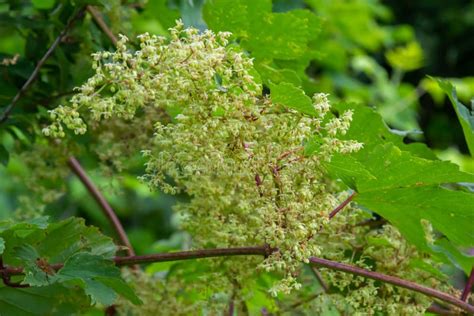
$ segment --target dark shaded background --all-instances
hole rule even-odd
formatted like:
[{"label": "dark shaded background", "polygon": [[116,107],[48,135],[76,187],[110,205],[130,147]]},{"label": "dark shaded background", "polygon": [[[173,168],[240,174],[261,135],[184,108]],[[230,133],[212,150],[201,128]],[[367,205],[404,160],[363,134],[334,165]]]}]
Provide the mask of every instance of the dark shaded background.
[{"label": "dark shaded background", "polygon": [[[467,0],[454,0],[450,1],[436,0],[387,0],[382,2],[391,8],[394,16],[393,24],[410,24],[414,29],[417,37],[425,52],[425,66],[419,70],[407,74],[405,80],[416,85],[426,74],[442,77],[466,77],[474,75],[474,2]],[[425,134],[426,141],[430,147],[442,149],[454,144],[464,153],[468,153],[462,132],[451,104],[447,100],[440,106],[435,104],[429,95],[424,95],[420,100],[421,108],[419,114],[420,124]]]}]

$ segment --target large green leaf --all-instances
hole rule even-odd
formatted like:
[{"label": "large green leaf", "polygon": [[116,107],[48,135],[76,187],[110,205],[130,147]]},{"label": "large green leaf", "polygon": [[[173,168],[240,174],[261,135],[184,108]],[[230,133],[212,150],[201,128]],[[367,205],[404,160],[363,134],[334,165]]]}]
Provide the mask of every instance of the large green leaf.
[{"label": "large green leaf", "polygon": [[341,102],[333,105],[333,110],[337,113],[342,113],[347,110],[353,110],[353,121],[349,132],[345,138],[348,139],[356,139],[364,143],[364,148],[370,150],[374,147],[380,144],[389,142],[403,150],[412,153],[413,155],[427,159],[436,159],[436,157],[432,151],[424,144],[420,143],[405,144],[403,140],[405,135],[399,131],[391,130],[386,124],[382,118],[381,115],[371,108],[360,104]]},{"label": "large green leaf", "polygon": [[446,80],[436,79],[438,83],[441,88],[448,96],[454,108],[459,121],[462,127],[466,141],[467,145],[472,156],[474,156],[474,109],[469,109],[459,101],[457,96],[456,89],[452,83]]},{"label": "large green leaf", "polygon": [[437,186],[403,187],[398,188],[394,185],[393,187],[379,190],[377,189],[367,192],[360,192],[356,199],[357,202],[382,215],[393,224],[398,227],[405,237],[414,243],[424,248],[425,240],[425,234],[421,222],[422,218],[430,221],[434,228],[444,234],[455,245],[466,248],[474,244],[474,232],[472,229],[472,223],[474,223],[474,214],[472,211],[472,205],[474,205],[474,195],[469,193],[448,190]]},{"label": "large green leaf", "polygon": [[[114,256],[117,248],[109,237],[102,235],[96,227],[90,227],[86,226],[83,219],[75,218],[71,218],[55,223],[47,224],[44,217],[34,221],[21,223],[10,223],[11,227],[0,232],[0,236],[4,238],[6,243],[6,249],[3,256],[4,260],[12,265],[20,265],[22,260],[18,258],[18,248],[27,244],[31,245],[37,252],[40,257],[47,259],[49,263],[63,263],[68,258],[74,254],[79,252],[86,251],[92,254],[103,256],[110,259]],[[6,222],[0,223],[0,227],[10,225]]]},{"label": "large green leaf", "polygon": [[416,188],[455,182],[474,182],[474,175],[459,171],[459,167],[449,162],[437,160],[430,160],[416,156],[409,152],[403,151],[398,147],[390,143],[378,145],[366,151],[362,150],[361,154],[358,156],[359,160],[370,173],[375,177],[361,179],[358,184],[357,188],[360,193],[387,190],[395,188]]},{"label": "large green leaf", "polygon": [[272,0],[255,1],[247,0],[208,0],[204,7],[203,16],[210,29],[217,31],[228,31],[232,32],[242,47],[250,53],[255,60],[255,67],[259,72],[264,83],[268,84],[269,80],[276,82],[284,82],[300,83],[307,77],[304,70],[316,56],[313,44],[318,35],[320,27],[320,21],[314,13],[308,10],[294,10],[282,13],[272,12]]},{"label": "large green leaf", "polygon": [[[474,194],[450,190],[444,184],[460,182],[474,182],[474,175],[462,172],[452,163],[435,159],[426,147],[418,145],[405,145],[401,136],[391,133],[377,113],[359,105],[339,104],[334,107],[340,112],[353,107],[354,117],[350,130],[343,138],[359,140],[365,144],[363,149],[347,158],[336,156],[327,166],[330,173],[343,180],[358,193],[355,200],[358,204],[379,214],[396,226],[409,241],[426,251],[434,250],[426,242],[422,220],[430,221],[435,230],[443,234],[451,242],[451,247],[444,247],[445,253],[451,252],[450,259],[462,256],[461,250],[474,246],[474,233],[472,226],[474,215],[472,208],[474,204]],[[471,260],[474,264],[474,258],[464,260]]]},{"label": "large green leaf", "polygon": [[[85,226],[83,219],[71,218],[55,223],[47,223],[44,217],[27,222],[17,223],[6,221],[0,223],[0,237],[4,243],[3,259],[5,264],[12,266],[23,266],[25,274],[23,280],[17,280],[32,287],[43,287],[55,284],[60,284],[82,288],[85,294],[90,296],[92,303],[98,302],[105,305],[111,305],[119,293],[136,304],[140,302],[133,292],[121,278],[120,271],[114,264],[112,259],[117,249],[110,238],[101,234],[97,228]],[[63,267],[57,272],[50,265],[57,263],[64,263]]]}]

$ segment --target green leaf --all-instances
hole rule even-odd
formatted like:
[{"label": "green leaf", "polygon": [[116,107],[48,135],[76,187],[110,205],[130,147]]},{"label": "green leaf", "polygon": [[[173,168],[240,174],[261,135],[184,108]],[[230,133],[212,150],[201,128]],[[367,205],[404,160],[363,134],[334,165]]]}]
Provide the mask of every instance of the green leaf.
[{"label": "green leaf", "polygon": [[204,7],[203,16],[209,28],[215,31],[228,31],[232,32],[242,47],[250,53],[252,57],[256,59],[255,64],[265,84],[269,82],[290,82],[300,84],[306,76],[305,70],[311,60],[317,56],[313,44],[319,33],[320,22],[317,16],[309,10],[294,10],[286,12],[272,12],[272,1],[268,0],[255,1],[247,0],[208,0]]},{"label": "green leaf", "polygon": [[474,245],[474,232],[472,228],[474,217],[472,210],[474,203],[474,194],[448,190],[443,184],[462,182],[474,183],[474,175],[462,172],[452,163],[435,159],[425,146],[404,144],[401,136],[391,133],[381,119],[380,115],[369,109],[354,105],[339,104],[334,107],[341,112],[353,106],[354,118],[348,133],[342,138],[357,140],[364,143],[364,148],[358,152],[345,157],[337,154],[327,166],[328,170],[358,192],[355,201],[360,205],[379,214],[396,226],[409,241],[425,251],[436,252],[427,245],[421,220],[427,220],[433,225],[434,229],[447,237],[451,243],[451,248],[457,250]]},{"label": "green leaf", "polygon": [[410,268],[411,267],[417,269],[423,270],[428,272],[432,275],[436,277],[440,280],[446,280],[446,275],[442,273],[436,265],[432,265],[427,263],[427,262],[420,258],[414,258],[409,261]]},{"label": "green leaf", "polygon": [[401,149],[407,151],[416,156],[427,159],[437,159],[433,152],[424,144],[420,143],[405,144],[402,137],[399,132],[392,131],[386,124],[382,118],[381,115],[371,108],[360,104],[341,102],[333,105],[333,111],[340,113],[349,110],[353,110],[353,120],[349,132],[342,138],[349,139],[356,139],[364,144],[364,150],[369,150],[381,144],[390,142]]},{"label": "green leaf", "polygon": [[[42,286],[49,285],[55,282],[56,280],[54,272],[50,273],[54,276],[50,276],[49,272],[43,270],[39,263],[40,260],[45,260],[40,258],[40,256],[34,247],[28,244],[15,248],[15,252],[18,258],[22,259],[25,273],[25,277],[22,283],[27,284],[31,286]],[[47,263],[46,261],[43,262]]]},{"label": "green leaf", "polygon": [[122,280],[118,278],[108,278],[100,276],[94,278],[108,287],[113,289],[114,291],[130,301],[134,304],[136,305],[140,305],[143,303],[137,296],[133,289],[126,283]]},{"label": "green leaf", "polygon": [[274,103],[280,104],[304,114],[313,115],[318,115],[314,107],[311,99],[299,88],[294,86],[293,84],[283,82],[277,85],[271,85],[271,98]]},{"label": "green leaf", "polygon": [[67,288],[55,283],[54,285],[41,287],[20,288],[4,287],[0,286],[0,315],[28,316],[37,315],[70,315],[77,314],[80,310],[89,305],[89,302],[82,297],[79,291],[73,288]]},{"label": "green leaf", "polygon": [[[36,250],[40,258],[47,258],[49,263],[62,263],[68,258],[74,254],[82,251],[86,251],[96,255],[100,255],[110,259],[115,255],[116,247],[111,239],[101,234],[97,228],[85,226],[84,220],[77,218],[71,218],[55,223],[45,225],[45,217],[35,221],[16,224],[12,224],[10,228],[0,232],[0,236],[4,237],[6,244],[6,249],[4,253],[4,259],[12,265],[20,265],[22,261],[18,260],[16,251],[22,246],[26,244],[32,245]],[[1,228],[3,223],[0,223]]]},{"label": "green leaf", "polygon": [[388,61],[392,67],[404,71],[412,71],[423,67],[424,60],[423,51],[419,43],[414,41],[409,43],[403,47],[398,47],[389,51],[385,54]]},{"label": "green leaf", "polygon": [[103,257],[86,253],[78,253],[67,260],[63,268],[59,270],[57,276],[59,282],[71,282],[77,284],[84,289],[85,293],[90,296],[93,302],[98,302],[105,305],[112,305],[116,298],[116,293],[125,294],[125,297],[129,299],[134,303],[139,304],[140,300],[128,286],[125,282],[120,279],[120,271],[111,260],[104,259]]},{"label": "green leaf", "polygon": [[435,78],[441,88],[448,96],[454,108],[459,121],[462,127],[466,141],[467,145],[472,156],[474,156],[474,109],[469,109],[458,100],[457,96],[456,89],[452,83],[446,80],[437,79]]},{"label": "green leaf", "polygon": [[263,82],[266,86],[270,86],[271,83],[277,84],[282,82],[286,82],[291,83],[296,86],[301,86],[302,82],[295,70],[289,69],[282,69],[275,65],[267,61],[257,62],[254,66],[255,68],[264,80]]},{"label": "green leaf", "polygon": [[272,8],[271,0],[252,1],[250,0],[210,0],[206,2],[203,11],[203,15],[206,22],[210,28],[216,31],[229,31],[240,37],[245,37],[247,38],[252,36],[252,23],[256,23],[262,18],[264,14],[271,12]]},{"label": "green leaf", "polygon": [[9,153],[4,146],[0,144],[0,163],[4,165],[5,166],[7,166],[9,161]]},{"label": "green leaf", "polygon": [[3,252],[5,249],[5,243],[4,239],[0,237],[0,255],[4,253]]},{"label": "green leaf", "polygon": [[421,222],[422,218],[430,221],[434,228],[448,237],[451,242],[457,247],[466,247],[474,245],[474,232],[471,225],[474,221],[474,214],[472,211],[472,206],[474,202],[474,194],[447,190],[436,186],[418,187],[403,187],[397,188],[395,183],[393,187],[379,190],[375,189],[368,192],[362,192],[357,196],[355,200],[362,205],[378,213],[395,225],[408,240],[423,249],[427,249],[425,238],[425,234]]},{"label": "green leaf", "polygon": [[[93,303],[97,302],[107,305],[112,304],[119,293],[136,304],[140,302],[133,292],[121,278],[120,271],[115,265],[112,259],[117,249],[111,239],[101,234],[97,228],[85,226],[83,219],[71,218],[55,223],[47,224],[44,217],[27,222],[15,223],[5,221],[0,223],[0,237],[4,244],[4,250],[2,256],[4,263],[13,266],[24,266],[25,276],[21,283],[39,287],[61,283],[82,288],[87,296],[91,297]],[[64,263],[63,267],[57,272],[49,266],[55,263]]]},{"label": "green leaf", "polygon": [[48,217],[44,216],[45,217],[39,217],[34,219],[16,223],[11,221],[0,221],[0,234],[9,232],[15,236],[21,238],[25,237],[39,229],[43,229],[47,228],[48,224]]},{"label": "green leaf", "polygon": [[50,9],[55,5],[56,1],[57,0],[33,0],[31,1],[34,7],[38,9],[46,9],[44,10]]},{"label": "green leaf", "polygon": [[469,274],[471,270],[474,265],[474,256],[470,256],[466,254],[468,249],[461,250],[453,246],[447,238],[441,238],[435,241],[434,245],[430,245],[431,249],[435,252],[446,257],[452,263],[464,271],[466,275],[470,275]]},{"label": "green leaf", "polygon": [[305,10],[296,10],[283,13],[276,13],[266,12],[262,15],[263,19],[250,21],[251,32],[249,36],[243,40],[243,47],[252,52],[255,57],[264,57],[285,60],[289,60],[298,59],[305,56],[308,51],[309,42],[314,38],[317,33],[317,18],[311,11]]},{"label": "green leaf", "polygon": [[437,160],[428,160],[423,158],[417,157],[410,153],[402,150],[392,144],[388,143],[376,146],[368,152],[363,152],[364,155],[359,155],[359,160],[374,177],[370,178],[361,179],[357,187],[360,192],[368,192],[385,190],[395,188],[416,188],[446,183],[463,182],[474,182],[474,175],[459,171],[459,167],[449,162]]},{"label": "green leaf", "polygon": [[352,188],[356,188],[358,183],[364,180],[376,179],[359,160],[352,156],[347,156],[337,155],[332,158],[330,163],[326,164],[326,168],[329,173],[332,177],[340,179],[350,187]]}]

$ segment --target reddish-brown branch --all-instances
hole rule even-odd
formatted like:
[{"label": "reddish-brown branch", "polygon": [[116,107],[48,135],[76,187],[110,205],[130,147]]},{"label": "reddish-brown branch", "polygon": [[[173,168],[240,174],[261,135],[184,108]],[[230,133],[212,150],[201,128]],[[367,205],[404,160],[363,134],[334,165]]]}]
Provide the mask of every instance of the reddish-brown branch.
[{"label": "reddish-brown branch", "polygon": [[372,271],[346,264],[319,258],[312,257],[308,260],[313,264],[320,266],[361,276],[408,289],[440,300],[458,307],[470,313],[474,313],[474,306],[471,305],[457,298],[443,292],[420,285],[416,283],[395,277]]},{"label": "reddish-brown branch", "polygon": [[356,194],[356,192],[353,192],[351,195],[338,206],[329,214],[329,218],[331,219],[332,218],[348,204],[350,203],[355,196]]},{"label": "reddish-brown branch", "polygon": [[94,7],[90,5],[89,4],[86,8],[87,10],[91,15],[94,20],[100,28],[107,36],[116,47],[117,44],[117,39],[113,33],[107,25],[103,19],[100,12]]},{"label": "reddish-brown branch", "polygon": [[127,252],[129,256],[134,256],[135,254],[132,246],[123,227],[120,222],[114,211],[110,205],[101,193],[88,177],[79,162],[74,157],[70,157],[68,161],[70,167],[73,171],[79,178],[84,185],[100,206],[104,214],[108,219],[112,225],[118,236],[121,244],[127,247]]},{"label": "reddish-brown branch", "polygon": [[30,86],[36,79],[42,66],[50,56],[74,24],[76,20],[80,18],[84,12],[84,8],[77,11],[70,19],[65,27],[61,32],[47,51],[39,61],[30,76],[18,92],[14,97],[10,104],[6,107],[4,111],[0,116],[0,124],[7,120],[11,113],[11,112],[19,100],[26,92]]},{"label": "reddish-brown branch", "polygon": [[462,301],[467,301],[469,295],[474,285],[474,267],[472,267],[469,278],[468,279],[465,287],[462,293],[461,298]]},{"label": "reddish-brown branch", "polygon": [[[1,277],[3,282],[5,286],[9,287],[22,288],[29,287],[29,285],[28,284],[24,284],[13,282],[11,280],[11,275],[6,273],[1,273]],[[3,263],[3,259],[1,255],[0,258],[0,270],[3,271],[6,269]]]},{"label": "reddish-brown branch", "polygon": [[[142,264],[160,262],[175,261],[213,257],[234,256],[257,255],[266,257],[276,250],[266,246],[258,246],[256,247],[225,248],[209,249],[195,250],[166,253],[155,254],[136,256],[115,257],[113,260],[117,266],[128,266],[138,264]],[[23,274],[23,267],[6,267],[0,270],[0,275],[19,275]],[[64,266],[62,263],[50,264],[51,269],[58,271],[60,269]]]},{"label": "reddish-brown branch", "polygon": [[[380,281],[411,290],[440,300],[458,307],[469,313],[474,313],[474,306],[471,305],[457,298],[450,295],[406,280],[346,264],[315,257],[311,257],[309,260],[311,264],[316,265],[365,277]],[[117,266],[124,266],[147,263],[183,260],[203,258],[229,256],[259,255],[266,257],[278,250],[265,246],[253,247],[229,248],[195,250],[161,254],[155,254],[139,256],[115,257],[114,261]],[[0,270],[0,274],[9,276],[23,274],[23,268],[19,267],[6,267]],[[50,267],[55,270],[59,270],[64,264],[54,264]]]},{"label": "reddish-brown branch", "polygon": [[208,249],[187,251],[169,253],[145,255],[140,256],[118,257],[114,259],[115,263],[119,266],[148,263],[169,261],[173,261],[204,258],[213,257],[231,256],[254,255],[267,256],[273,252],[271,248],[264,246],[259,246],[255,247],[227,248]]}]

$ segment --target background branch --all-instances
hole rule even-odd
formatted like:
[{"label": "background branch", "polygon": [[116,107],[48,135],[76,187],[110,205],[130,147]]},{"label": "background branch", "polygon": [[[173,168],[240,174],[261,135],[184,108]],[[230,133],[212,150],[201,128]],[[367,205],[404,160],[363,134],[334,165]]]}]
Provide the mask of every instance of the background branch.
[{"label": "background branch", "polygon": [[107,36],[110,39],[114,46],[118,45],[117,44],[117,39],[113,33],[103,19],[101,13],[94,7],[90,5],[87,5],[86,9],[100,28]]},{"label": "background branch", "polygon": [[81,8],[72,16],[67,24],[44,55],[38,62],[35,68],[28,79],[14,97],[10,104],[6,107],[4,111],[0,117],[0,124],[6,121],[9,117],[13,109],[17,103],[37,77],[41,68],[46,61],[51,55],[56,48],[74,24],[76,20],[80,18],[84,12],[85,8]]},{"label": "background branch", "polygon": [[127,252],[129,256],[134,256],[135,253],[125,231],[116,214],[110,205],[101,193],[89,178],[82,167],[78,161],[75,157],[70,157],[68,161],[69,166],[78,177],[90,193],[100,206],[104,214],[108,219],[114,229],[116,233],[119,238],[121,244],[127,247]]},{"label": "background branch", "polygon": [[324,280],[320,272],[316,266],[310,265],[310,268],[313,274],[318,281],[322,288],[324,292],[328,292],[329,291],[329,287],[325,281]]},{"label": "background branch", "polygon": [[350,203],[355,196],[356,194],[356,192],[354,192],[345,200],[329,214],[329,218],[331,219],[332,218],[339,212],[348,204]]},{"label": "background branch", "polygon": [[467,301],[468,298],[472,288],[473,288],[474,284],[474,266],[471,270],[470,275],[468,279],[464,289],[461,296],[461,300],[466,301]]}]

